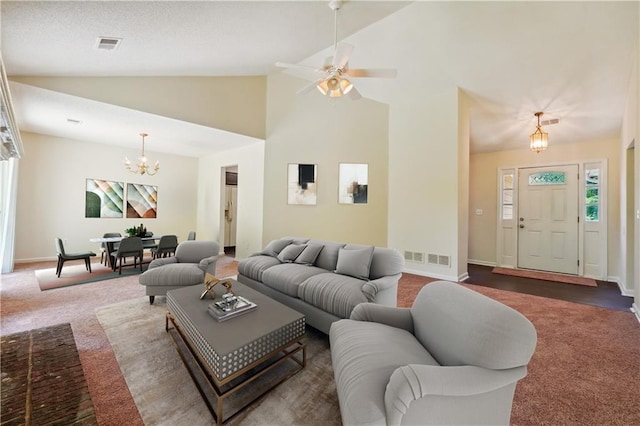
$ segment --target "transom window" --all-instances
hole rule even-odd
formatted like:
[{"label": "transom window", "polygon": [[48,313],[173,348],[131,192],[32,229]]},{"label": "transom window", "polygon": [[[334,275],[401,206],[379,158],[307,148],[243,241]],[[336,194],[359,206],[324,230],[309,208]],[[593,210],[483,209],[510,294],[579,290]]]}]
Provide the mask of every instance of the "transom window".
[{"label": "transom window", "polygon": [[547,172],[532,173],[528,177],[528,183],[530,186],[539,185],[564,185],[565,183],[566,176],[565,172],[551,171]]}]

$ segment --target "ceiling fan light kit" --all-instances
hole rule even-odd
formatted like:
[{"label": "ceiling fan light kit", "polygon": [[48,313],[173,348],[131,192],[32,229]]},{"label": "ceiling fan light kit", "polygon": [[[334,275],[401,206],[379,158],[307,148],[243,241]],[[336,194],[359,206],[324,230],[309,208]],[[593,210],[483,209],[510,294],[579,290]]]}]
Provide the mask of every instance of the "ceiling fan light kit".
[{"label": "ceiling fan light kit", "polygon": [[304,70],[324,75],[323,77],[300,90],[298,94],[306,93],[315,86],[321,94],[331,99],[335,99],[340,98],[346,95],[355,100],[361,98],[360,94],[355,88],[353,84],[347,77],[361,78],[365,77],[394,78],[396,75],[396,70],[392,69],[348,69],[348,62],[349,56],[354,46],[344,43],[338,44],[337,24],[338,18],[338,11],[343,4],[343,0],[330,0],[329,7],[334,13],[334,54],[322,68],[311,67],[303,65],[291,64],[279,62],[275,65],[280,67]]},{"label": "ceiling fan light kit", "polygon": [[530,135],[530,149],[535,152],[539,153],[544,150],[548,147],[548,133],[542,131],[540,122],[540,118],[543,114],[543,112],[537,112],[534,114],[537,118],[537,124],[536,129],[533,134]]}]

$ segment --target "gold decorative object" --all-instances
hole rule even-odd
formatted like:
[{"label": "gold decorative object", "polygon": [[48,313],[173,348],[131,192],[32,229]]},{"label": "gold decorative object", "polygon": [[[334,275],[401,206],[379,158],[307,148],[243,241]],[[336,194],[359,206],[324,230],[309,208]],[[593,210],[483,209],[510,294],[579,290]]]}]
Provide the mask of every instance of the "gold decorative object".
[{"label": "gold decorative object", "polygon": [[204,299],[208,294],[214,300],[216,296],[214,289],[215,286],[219,284],[223,285],[226,289],[225,294],[229,293],[233,294],[232,289],[232,281],[229,279],[220,280],[208,272],[205,277],[204,284],[205,289],[200,296],[200,299]]}]

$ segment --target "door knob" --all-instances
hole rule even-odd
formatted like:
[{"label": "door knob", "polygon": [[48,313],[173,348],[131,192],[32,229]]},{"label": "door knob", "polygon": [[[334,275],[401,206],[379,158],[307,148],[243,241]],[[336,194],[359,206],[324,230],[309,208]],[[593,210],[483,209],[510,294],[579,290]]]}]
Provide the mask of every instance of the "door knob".
[{"label": "door knob", "polygon": [[521,217],[519,219],[521,222],[525,220],[523,219],[525,218]]},{"label": "door knob", "polygon": [[519,228],[523,229],[525,227],[524,224],[520,224],[519,227]]}]

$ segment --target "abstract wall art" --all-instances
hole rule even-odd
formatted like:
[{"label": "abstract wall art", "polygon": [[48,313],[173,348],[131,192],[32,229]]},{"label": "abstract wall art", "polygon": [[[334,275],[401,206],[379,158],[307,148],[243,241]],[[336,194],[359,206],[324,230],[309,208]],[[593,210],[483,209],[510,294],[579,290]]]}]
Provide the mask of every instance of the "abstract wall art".
[{"label": "abstract wall art", "polygon": [[367,204],[368,200],[368,164],[341,163],[339,166],[339,203],[344,204]]},{"label": "abstract wall art", "polygon": [[127,209],[126,218],[157,218],[157,186],[153,185],[147,185],[128,183],[127,186]]},{"label": "abstract wall art", "polygon": [[288,164],[288,204],[299,205],[316,205],[317,201],[317,166],[314,164]]},{"label": "abstract wall art", "polygon": [[123,218],[124,187],[124,182],[119,182],[97,179],[86,179],[85,200],[85,218]]}]

